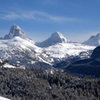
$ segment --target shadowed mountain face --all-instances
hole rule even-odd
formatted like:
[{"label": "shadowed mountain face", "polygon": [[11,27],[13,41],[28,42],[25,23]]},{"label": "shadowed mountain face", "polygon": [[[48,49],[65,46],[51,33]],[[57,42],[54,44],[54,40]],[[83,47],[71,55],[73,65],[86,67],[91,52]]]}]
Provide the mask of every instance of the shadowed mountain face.
[{"label": "shadowed mountain face", "polygon": [[4,39],[11,39],[17,36],[21,37],[22,38],[27,38],[26,34],[25,34],[23,30],[22,32],[22,30],[19,26],[15,25],[13,25],[10,30],[9,34],[7,35],[5,35]]},{"label": "shadowed mountain face", "polygon": [[46,47],[57,44],[58,43],[66,43],[67,41],[67,40],[60,32],[56,32],[54,33],[46,40],[42,42],[36,43],[37,46],[42,47]]},{"label": "shadowed mountain face", "polygon": [[92,54],[90,59],[86,59],[77,61],[71,64],[64,70],[69,71],[71,72],[79,75],[84,75],[82,76],[86,75],[96,77],[100,77],[100,46],[96,48],[95,48]]},{"label": "shadowed mountain face", "polygon": [[95,48],[91,56],[91,58],[96,59],[98,58],[99,60],[100,56],[100,46],[96,47],[98,48]]}]

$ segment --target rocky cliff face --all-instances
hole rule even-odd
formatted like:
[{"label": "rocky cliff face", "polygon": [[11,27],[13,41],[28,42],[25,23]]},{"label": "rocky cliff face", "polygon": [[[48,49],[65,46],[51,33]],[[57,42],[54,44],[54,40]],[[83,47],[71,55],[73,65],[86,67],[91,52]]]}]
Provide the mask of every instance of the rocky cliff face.
[{"label": "rocky cliff face", "polygon": [[22,38],[27,38],[26,34],[24,32],[19,26],[15,25],[13,25],[10,30],[9,34],[5,35],[4,39],[11,39],[17,36],[21,37]]}]

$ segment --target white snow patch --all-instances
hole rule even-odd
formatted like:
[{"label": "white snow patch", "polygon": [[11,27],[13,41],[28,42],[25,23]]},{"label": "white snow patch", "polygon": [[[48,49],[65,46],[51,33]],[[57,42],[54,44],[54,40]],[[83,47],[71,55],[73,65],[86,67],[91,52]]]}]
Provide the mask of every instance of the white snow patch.
[{"label": "white snow patch", "polygon": [[16,67],[7,63],[2,66],[5,68],[16,68]]},{"label": "white snow patch", "polygon": [[37,62],[35,61],[31,61],[31,64],[35,64]]},{"label": "white snow patch", "polygon": [[0,96],[0,100],[10,100],[10,99]]},{"label": "white snow patch", "polygon": [[44,49],[47,55],[49,55],[51,57],[58,58],[62,58],[67,56],[67,55],[71,56],[75,56],[80,54],[80,52],[85,52],[89,50],[92,50],[96,47],[84,45],[77,43],[60,43],[55,45],[54,45]]}]

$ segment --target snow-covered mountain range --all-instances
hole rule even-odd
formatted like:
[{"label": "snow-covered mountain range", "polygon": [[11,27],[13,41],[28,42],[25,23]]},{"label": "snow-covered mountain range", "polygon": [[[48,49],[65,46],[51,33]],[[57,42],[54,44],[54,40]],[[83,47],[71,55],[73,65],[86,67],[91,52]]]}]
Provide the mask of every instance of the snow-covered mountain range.
[{"label": "snow-covered mountain range", "polygon": [[53,65],[71,56],[72,57],[79,56],[81,52],[82,54],[84,51],[84,55],[83,55],[80,57],[86,56],[84,57],[89,57],[88,55],[90,50],[92,50],[96,47],[92,46],[88,46],[83,44],[77,43],[69,43],[65,37],[59,32],[56,32],[51,35],[51,37],[40,43],[35,43],[30,39],[29,39],[19,26],[15,25],[13,25],[10,30],[9,34],[4,37],[4,38],[0,40],[0,59],[7,60],[13,65],[18,67],[22,66],[23,67],[32,68],[36,68],[36,69],[40,68],[41,69],[45,69],[52,68]]},{"label": "snow-covered mountain range", "polygon": [[100,33],[96,34],[98,35],[92,36],[86,41],[82,43],[88,45],[93,46],[99,46],[100,44]]}]

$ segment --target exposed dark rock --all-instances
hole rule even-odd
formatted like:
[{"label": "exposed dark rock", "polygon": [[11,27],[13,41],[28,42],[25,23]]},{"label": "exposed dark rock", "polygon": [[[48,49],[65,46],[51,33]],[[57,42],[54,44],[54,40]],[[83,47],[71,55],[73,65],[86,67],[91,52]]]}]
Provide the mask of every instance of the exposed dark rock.
[{"label": "exposed dark rock", "polygon": [[21,37],[22,38],[27,38],[26,34],[25,34],[23,30],[22,32],[22,30],[19,26],[15,25],[13,25],[10,30],[9,34],[7,35],[5,35],[4,39],[11,39],[17,36]]}]

